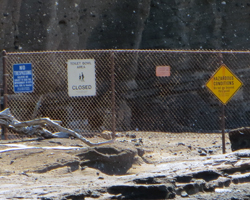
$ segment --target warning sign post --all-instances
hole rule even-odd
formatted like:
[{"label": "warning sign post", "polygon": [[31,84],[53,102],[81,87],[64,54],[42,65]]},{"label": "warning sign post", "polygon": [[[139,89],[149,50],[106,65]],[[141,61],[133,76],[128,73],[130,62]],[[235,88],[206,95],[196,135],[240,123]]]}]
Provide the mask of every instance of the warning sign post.
[{"label": "warning sign post", "polygon": [[225,153],[225,106],[227,103],[241,87],[243,85],[241,81],[229,70],[226,65],[222,64],[219,68],[209,80],[206,84],[207,88],[222,102],[222,115],[221,119],[222,125],[222,143],[223,153]]},{"label": "warning sign post", "polygon": [[241,87],[242,86],[242,82],[228,69],[226,65],[222,64],[220,67],[209,80],[206,84],[206,85],[211,92],[225,105],[234,95]]}]

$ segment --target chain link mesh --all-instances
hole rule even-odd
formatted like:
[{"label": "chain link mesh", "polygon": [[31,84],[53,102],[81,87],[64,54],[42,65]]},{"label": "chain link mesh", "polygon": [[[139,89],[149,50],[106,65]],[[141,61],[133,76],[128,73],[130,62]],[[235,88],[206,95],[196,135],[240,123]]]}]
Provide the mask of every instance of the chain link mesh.
[{"label": "chain link mesh", "polygon": [[[114,57],[115,95],[116,131],[130,131],[184,133],[182,137],[191,133],[219,133],[221,128],[220,120],[221,110],[221,103],[214,95],[209,92],[205,85],[208,80],[221,64],[221,54],[223,61],[237,77],[242,81],[244,85],[226,106],[226,129],[230,129],[248,125],[250,114],[248,107],[250,94],[247,90],[248,86],[250,57],[248,52],[190,51],[140,50],[87,50],[85,51],[63,51],[20,53],[7,53],[8,87],[8,106],[15,117],[21,121],[41,117],[47,117],[62,121],[62,126],[66,127],[88,136],[92,137],[94,132],[112,129],[112,103],[111,99],[112,53]],[[67,81],[67,61],[73,59],[94,59],[96,66],[96,78],[97,92],[96,96],[86,97],[69,97]],[[12,66],[17,63],[31,63],[33,68],[34,92],[30,93],[13,93],[13,75]],[[170,77],[157,77],[155,71],[157,66],[171,66],[171,73]],[[41,104],[37,113],[33,113],[37,103],[41,98]],[[202,134],[205,138],[209,134]]]}]

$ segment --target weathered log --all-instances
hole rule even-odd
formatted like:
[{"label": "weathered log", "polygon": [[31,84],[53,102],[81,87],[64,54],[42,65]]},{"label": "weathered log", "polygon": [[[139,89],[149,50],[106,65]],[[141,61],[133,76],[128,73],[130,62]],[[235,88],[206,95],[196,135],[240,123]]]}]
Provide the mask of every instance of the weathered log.
[{"label": "weathered log", "polygon": [[107,141],[95,143],[93,143],[74,131],[63,127],[59,125],[60,121],[56,120],[52,120],[48,118],[40,118],[32,120],[24,121],[18,121],[11,113],[9,108],[7,108],[1,112],[0,113],[0,125],[12,130],[17,133],[22,135],[31,136],[37,136],[42,137],[46,139],[51,138],[58,138],[62,136],[57,134],[59,132],[53,133],[43,127],[50,126],[51,126],[59,131],[64,133],[68,133],[71,136],[80,140],[89,146],[98,146],[106,144],[109,144],[114,142],[115,138],[112,139]]}]

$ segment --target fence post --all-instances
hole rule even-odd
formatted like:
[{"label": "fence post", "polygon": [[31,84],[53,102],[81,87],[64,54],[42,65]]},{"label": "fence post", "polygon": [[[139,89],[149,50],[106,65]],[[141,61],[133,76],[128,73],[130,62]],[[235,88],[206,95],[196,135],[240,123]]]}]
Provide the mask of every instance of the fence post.
[{"label": "fence post", "polygon": [[[7,75],[8,77],[6,66],[7,54],[5,50],[4,49],[2,53],[3,55],[3,106],[5,110],[8,106],[8,102],[6,101],[8,101],[7,96],[8,95],[7,92]],[[4,135],[4,139],[7,140],[8,138],[7,133],[7,129],[4,127],[2,127],[2,135]]]},{"label": "fence post", "polygon": [[115,99],[115,67],[114,56],[114,52],[111,52],[111,105],[112,121],[112,139],[116,138],[115,137],[116,123],[116,107],[115,102],[116,104]]}]

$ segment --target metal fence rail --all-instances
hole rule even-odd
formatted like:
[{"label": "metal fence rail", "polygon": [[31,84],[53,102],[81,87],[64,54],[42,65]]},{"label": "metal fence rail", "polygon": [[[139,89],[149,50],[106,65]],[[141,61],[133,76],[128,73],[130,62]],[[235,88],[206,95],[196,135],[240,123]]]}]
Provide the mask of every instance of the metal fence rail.
[{"label": "metal fence rail", "polygon": [[[249,83],[250,73],[250,55],[248,51],[237,52],[233,51],[178,51],[156,50],[86,50],[82,51],[62,51],[40,52],[7,53],[6,58],[7,88],[7,96],[8,106],[15,117],[19,120],[29,120],[33,117],[47,117],[63,121],[61,125],[92,137],[92,133],[104,130],[128,131],[132,130],[162,132],[184,132],[203,133],[218,132],[221,128],[220,118],[221,112],[221,102],[205,88],[206,83],[222,62],[227,65],[234,74],[238,76],[244,85],[226,106],[226,129],[230,129],[249,125],[250,111],[249,107],[250,101]],[[67,61],[73,59],[94,59],[96,66],[96,78],[97,92],[96,96],[86,97],[69,97],[67,90]],[[13,93],[13,77],[12,66],[17,63],[31,63],[33,67],[34,89],[33,93]],[[170,77],[157,77],[155,71],[157,66],[170,66],[171,72]],[[40,98],[42,103],[34,116],[35,107]]]}]

